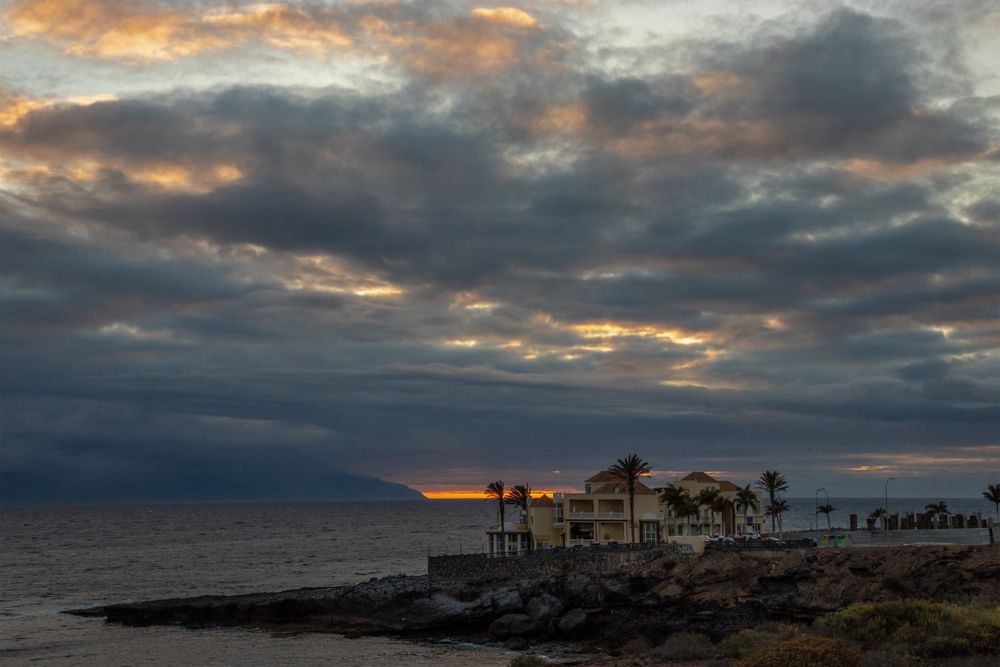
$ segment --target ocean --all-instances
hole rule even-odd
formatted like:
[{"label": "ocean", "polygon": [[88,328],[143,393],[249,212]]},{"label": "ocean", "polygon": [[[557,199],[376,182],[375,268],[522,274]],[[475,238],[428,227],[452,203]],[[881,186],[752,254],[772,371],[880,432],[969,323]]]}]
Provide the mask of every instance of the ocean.
[{"label": "ocean", "polygon": [[[66,609],[119,602],[207,594],[234,594],[315,586],[346,585],[389,574],[425,574],[427,554],[482,551],[485,526],[494,516],[492,503],[474,501],[444,501],[288,503],[175,503],[94,505],[0,505],[0,662],[6,665],[374,665],[506,665],[512,654],[497,646],[476,646],[454,642],[418,643],[386,638],[346,639],[337,635],[277,633],[231,629],[128,628],[59,613]],[[881,502],[877,499],[834,499],[833,524],[846,525],[851,510],[863,517]],[[806,529],[812,521],[813,499],[792,498],[785,530]],[[952,512],[993,514],[993,506],[982,499],[947,499]],[[917,510],[940,499],[890,499],[890,511]]]}]

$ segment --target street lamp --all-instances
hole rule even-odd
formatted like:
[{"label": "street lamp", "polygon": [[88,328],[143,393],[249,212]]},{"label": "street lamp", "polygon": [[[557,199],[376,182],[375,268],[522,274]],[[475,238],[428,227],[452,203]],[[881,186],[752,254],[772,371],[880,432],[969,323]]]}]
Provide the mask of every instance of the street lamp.
[{"label": "street lamp", "polygon": [[884,520],[884,529],[888,540],[888,527],[889,523],[888,504],[888,494],[887,490],[889,481],[893,481],[895,477],[890,477],[885,481],[884,490],[884,502],[885,500],[884,509],[885,513]]}]

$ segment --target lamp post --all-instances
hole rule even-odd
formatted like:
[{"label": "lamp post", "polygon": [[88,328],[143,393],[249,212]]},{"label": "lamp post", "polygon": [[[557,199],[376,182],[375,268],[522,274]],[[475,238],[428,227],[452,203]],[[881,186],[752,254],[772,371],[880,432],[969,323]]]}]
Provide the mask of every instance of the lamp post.
[{"label": "lamp post", "polygon": [[889,482],[894,480],[894,477],[890,477],[885,481],[884,490],[884,508],[885,512],[884,521],[884,529],[888,541],[888,527],[889,523],[888,504],[888,493],[887,491]]}]

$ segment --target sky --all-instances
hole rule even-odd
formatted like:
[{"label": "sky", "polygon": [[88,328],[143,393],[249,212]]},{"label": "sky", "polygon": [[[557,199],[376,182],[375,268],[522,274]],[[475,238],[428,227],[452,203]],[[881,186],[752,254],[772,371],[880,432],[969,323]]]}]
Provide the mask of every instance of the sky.
[{"label": "sky", "polygon": [[0,0],[0,495],[76,499],[129,496],[302,496],[348,475],[377,477],[439,496],[477,492],[495,478],[547,490],[580,488],[585,478],[633,451],[652,463],[656,483],[702,469],[743,484],[770,468],[786,473],[792,495],[881,496],[886,477],[901,496],[975,496],[1000,478],[1000,9],[991,1],[886,0],[881,2],[557,1],[503,5],[459,0],[227,3],[192,0]]}]

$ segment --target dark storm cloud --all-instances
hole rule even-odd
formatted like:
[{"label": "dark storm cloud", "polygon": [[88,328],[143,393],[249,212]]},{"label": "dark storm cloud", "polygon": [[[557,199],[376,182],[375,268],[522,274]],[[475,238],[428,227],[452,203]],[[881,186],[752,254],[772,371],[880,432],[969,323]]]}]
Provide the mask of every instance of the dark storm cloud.
[{"label": "dark storm cloud", "polygon": [[[586,469],[636,449],[658,465],[732,460],[752,470],[778,460],[805,472],[812,464],[799,445],[826,452],[836,473],[838,453],[940,451],[992,442],[996,435],[997,202],[981,184],[995,164],[987,140],[997,123],[982,100],[931,105],[939,86],[918,34],[902,22],[840,10],[803,29],[787,29],[734,44],[685,45],[693,67],[681,68],[651,48],[651,66],[622,76],[576,56],[543,63],[519,56],[481,76],[446,71],[456,56],[436,41],[433,59],[410,61],[407,82],[392,90],[303,89],[252,85],[148,95],[93,104],[41,106],[0,129],[0,149],[19,160],[10,172],[18,185],[2,195],[4,468],[21,497],[65,474],[67,492],[94,497],[120,480],[150,480],[163,465],[177,494],[202,493],[210,478],[225,480],[225,494],[297,495],[287,482],[267,482],[268,469],[316,490],[327,472],[342,469],[424,480],[460,460],[481,471],[522,461],[521,475],[562,467],[569,456]],[[571,32],[533,27],[519,38],[550,54],[555,34],[573,46]],[[497,37],[471,20],[448,25],[449,35]],[[245,466],[245,474],[225,473],[226,461]]]}]

